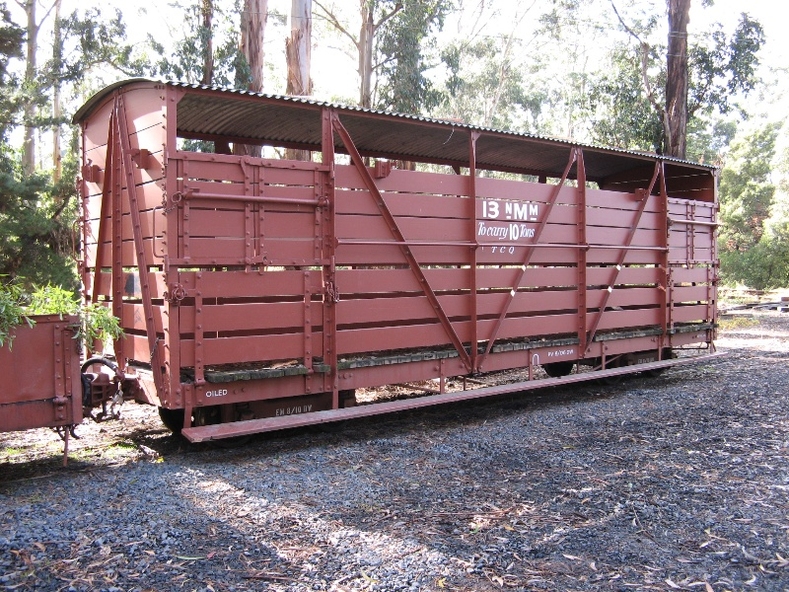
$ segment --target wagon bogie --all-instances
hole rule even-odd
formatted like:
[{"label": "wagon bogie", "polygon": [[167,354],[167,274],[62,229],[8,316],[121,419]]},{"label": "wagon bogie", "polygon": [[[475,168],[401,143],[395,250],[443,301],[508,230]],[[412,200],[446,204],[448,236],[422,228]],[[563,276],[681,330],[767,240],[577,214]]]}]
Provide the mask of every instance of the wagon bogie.
[{"label": "wagon bogie", "polygon": [[[453,391],[448,382],[520,369],[522,388],[590,379],[585,369],[613,375],[685,362],[671,357],[672,348],[699,347],[711,354],[716,322],[717,275],[715,170],[711,167],[638,153],[606,149],[419,118],[357,110],[311,101],[139,80],[116,84],[92,98],[74,118],[83,126],[83,279],[88,299],[106,302],[121,319],[128,336],[115,344],[121,362],[142,379],[138,399],[161,406],[169,424],[180,425],[189,439],[203,440],[472,398],[516,388],[510,385]],[[355,406],[346,391],[406,383],[425,397]],[[307,161],[286,160],[264,147],[262,157],[228,153],[230,143],[312,151]],[[183,138],[215,142],[213,154],[183,150]]]}]

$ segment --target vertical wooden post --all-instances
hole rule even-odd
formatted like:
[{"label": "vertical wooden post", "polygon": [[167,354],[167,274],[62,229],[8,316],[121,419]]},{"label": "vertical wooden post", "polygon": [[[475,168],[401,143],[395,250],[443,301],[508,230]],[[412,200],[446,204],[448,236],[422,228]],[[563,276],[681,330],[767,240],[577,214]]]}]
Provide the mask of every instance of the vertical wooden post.
[{"label": "vertical wooden post", "polygon": [[665,162],[655,163],[659,173],[659,190],[661,217],[661,238],[662,242],[659,246],[663,248],[660,260],[659,282],[658,289],[660,293],[661,323],[661,336],[659,342],[658,359],[662,359],[662,352],[666,344],[669,321],[669,303],[673,301],[671,293],[673,289],[673,281],[671,273],[669,255],[669,235],[670,231],[669,220],[669,207],[665,176]]},{"label": "vertical wooden post", "polygon": [[[323,349],[324,363],[328,365],[329,371],[325,376],[324,385],[332,394],[332,408],[336,409],[340,407],[339,394],[339,380],[337,364],[338,357],[337,346],[337,302],[339,298],[336,287],[336,248],[337,244],[336,225],[335,160],[333,121],[335,115],[333,109],[325,108],[322,113],[322,164],[324,168],[324,193],[322,197],[323,221],[323,247],[322,262],[324,294],[324,304]],[[326,384],[327,378],[331,383]]]},{"label": "vertical wooden post", "polygon": [[[112,309],[113,314],[117,319],[122,319],[122,306],[124,289],[123,260],[122,193],[123,189],[121,143],[118,131],[118,121],[119,113],[115,109],[110,118],[111,133],[108,139],[108,151],[112,150],[110,199],[111,205],[111,230],[112,242],[111,255],[112,259],[111,268],[111,287]],[[114,340],[114,348],[116,359],[123,361],[126,357],[124,351],[124,341],[122,337]],[[127,187],[127,191],[132,190]]]},{"label": "vertical wooden post", "polygon": [[579,247],[577,251],[577,290],[578,298],[577,303],[579,350],[579,354],[587,350],[588,345],[587,332],[587,259],[589,247],[587,240],[586,199],[586,179],[584,157],[583,152],[580,148],[576,148],[577,183],[576,196],[577,218],[577,242]]},{"label": "vertical wooden post", "polygon": [[470,321],[471,325],[470,340],[471,372],[478,372],[478,287],[478,264],[479,246],[477,236],[477,188],[476,179],[477,175],[476,166],[476,143],[480,135],[480,132],[472,132],[469,137],[469,186],[468,190],[470,201],[471,236],[470,259],[470,289],[471,309]]},{"label": "vertical wooden post", "polygon": [[[114,112],[118,152],[117,157],[118,163],[116,180],[121,183],[121,172],[126,185],[137,268],[140,282],[147,338],[154,381],[158,393],[163,393],[165,386],[163,361],[164,356],[157,333],[150,285],[149,268],[146,258],[138,193],[132,160],[128,127],[122,94],[118,94],[115,99]],[[122,300],[122,289],[119,285],[120,291],[114,288],[113,305],[120,307]],[[122,231],[120,211],[118,217],[118,237]],[[123,274],[119,252],[118,259],[113,263],[119,265],[119,273]]]}]

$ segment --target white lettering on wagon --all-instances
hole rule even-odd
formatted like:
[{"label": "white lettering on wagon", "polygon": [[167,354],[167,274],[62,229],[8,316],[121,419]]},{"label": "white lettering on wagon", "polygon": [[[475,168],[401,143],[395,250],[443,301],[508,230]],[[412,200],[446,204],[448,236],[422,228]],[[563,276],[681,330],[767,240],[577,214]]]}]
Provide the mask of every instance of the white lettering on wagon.
[{"label": "white lettering on wagon", "polygon": [[311,412],[313,407],[312,405],[302,405],[298,406],[278,408],[275,411],[275,417],[278,417]]},{"label": "white lettering on wagon", "polygon": [[550,358],[562,357],[567,356],[571,356],[575,354],[574,348],[570,348],[568,349],[563,349],[551,351],[547,352],[547,357]]},{"label": "white lettering on wagon", "polygon": [[519,201],[481,200],[482,207],[481,218],[477,223],[477,239],[483,242],[493,240],[511,243],[502,246],[494,245],[481,246],[482,252],[489,248],[492,253],[515,255],[516,247],[513,243],[536,238],[536,229],[527,222],[535,222],[539,219],[540,208],[539,204]]},{"label": "white lettering on wagon", "polygon": [[226,389],[217,389],[219,390],[207,391],[206,390],[205,396],[208,398],[212,398],[223,397],[228,395],[228,390]]},{"label": "white lettering on wagon", "polygon": [[539,216],[539,204],[519,201],[508,201],[482,200],[482,218],[491,219],[499,219],[529,221],[537,221]]},{"label": "white lettering on wagon", "polygon": [[525,224],[519,224],[513,223],[502,225],[491,225],[483,221],[479,221],[477,235],[484,238],[494,238],[500,240],[504,240],[517,241],[524,238],[534,238],[535,234],[535,229]]}]

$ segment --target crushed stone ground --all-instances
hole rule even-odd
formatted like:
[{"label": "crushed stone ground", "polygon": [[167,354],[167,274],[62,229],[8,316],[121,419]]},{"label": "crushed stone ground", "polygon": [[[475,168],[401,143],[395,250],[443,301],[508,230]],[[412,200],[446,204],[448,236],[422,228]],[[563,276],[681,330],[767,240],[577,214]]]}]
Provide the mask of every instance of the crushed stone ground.
[{"label": "crushed stone ground", "polygon": [[61,441],[48,429],[0,435],[0,587],[7,590],[208,591],[502,590],[789,590],[789,314],[746,311],[722,317],[718,347],[729,355],[708,362],[674,368],[655,378],[638,377],[608,385],[595,383],[508,396],[493,400],[257,437],[235,449],[188,445],[162,428],[154,408],[127,405],[122,421],[79,426],[80,441],[72,441],[69,467],[61,468]]}]

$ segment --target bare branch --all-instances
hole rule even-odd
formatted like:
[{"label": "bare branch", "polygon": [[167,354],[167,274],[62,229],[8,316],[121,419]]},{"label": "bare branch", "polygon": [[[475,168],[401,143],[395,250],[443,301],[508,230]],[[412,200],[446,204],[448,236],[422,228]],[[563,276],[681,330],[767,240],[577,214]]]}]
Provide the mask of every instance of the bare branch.
[{"label": "bare branch", "polygon": [[334,14],[330,11],[318,0],[313,0],[315,5],[323,12],[323,15],[318,14],[317,16],[321,16],[336,28],[340,33],[349,38],[358,49],[361,42],[343,26]]},{"label": "bare branch", "polygon": [[375,23],[373,27],[374,31],[384,24],[393,17],[399,12],[403,9],[403,4],[399,1],[392,10],[388,14],[382,15],[381,19],[376,23]]},{"label": "bare branch", "polygon": [[521,23],[529,9],[521,15],[516,17],[513,27],[508,35],[501,62],[498,73],[498,83],[494,91],[492,100],[485,116],[485,125],[491,125],[501,99],[501,97],[512,67],[511,56],[515,39]]},{"label": "bare branch", "polygon": [[651,47],[648,43],[642,40],[639,36],[624,20],[617,9],[614,0],[610,0],[612,8],[616,16],[624,30],[639,43],[641,58],[641,67],[642,83],[648,99],[653,108],[660,117],[664,131],[665,136],[667,140],[671,137],[668,114],[665,108],[658,103],[648,75],[649,55]]},{"label": "bare branch", "polygon": [[648,100],[657,111],[660,112],[661,108],[657,102],[649,79],[648,72],[649,45],[645,43],[642,43],[640,48],[641,52],[641,66],[642,82],[647,95]]},{"label": "bare branch", "polygon": [[53,2],[52,4],[41,19],[39,25],[43,23],[48,17],[54,9],[57,3],[58,2]]},{"label": "bare branch", "polygon": [[614,12],[616,16],[620,23],[627,33],[633,37],[641,46],[645,45],[645,43],[627,24],[621,16],[619,12],[614,3],[614,0],[610,0],[611,5]]}]

